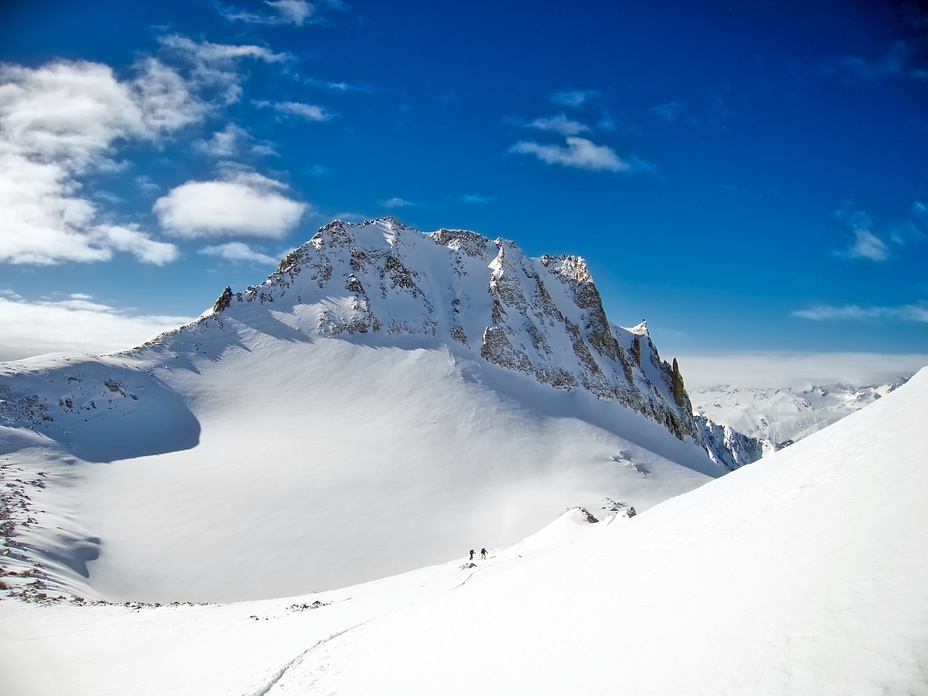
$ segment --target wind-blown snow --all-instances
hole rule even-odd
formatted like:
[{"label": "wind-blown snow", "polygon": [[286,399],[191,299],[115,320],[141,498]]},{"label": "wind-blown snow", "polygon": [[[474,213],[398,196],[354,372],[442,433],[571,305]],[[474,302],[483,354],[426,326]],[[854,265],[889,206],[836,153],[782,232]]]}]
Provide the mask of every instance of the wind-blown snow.
[{"label": "wind-blown snow", "polygon": [[928,438],[923,422],[928,396],[928,369],[890,395],[790,447],[629,519],[619,515],[591,525],[578,511],[570,512],[519,546],[491,549],[491,559],[468,564],[466,558],[370,583],[296,598],[213,606],[145,607],[42,605],[0,602],[0,674],[13,694],[352,694],[584,693],[809,695],[928,694],[928,506],[923,505],[928,476],[924,461]]}]

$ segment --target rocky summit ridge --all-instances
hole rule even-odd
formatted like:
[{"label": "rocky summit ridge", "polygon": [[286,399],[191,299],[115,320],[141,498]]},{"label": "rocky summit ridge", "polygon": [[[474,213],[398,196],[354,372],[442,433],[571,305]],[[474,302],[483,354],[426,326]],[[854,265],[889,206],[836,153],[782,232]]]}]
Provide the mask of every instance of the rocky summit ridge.
[{"label": "rocky summit ridge", "polygon": [[425,234],[388,217],[357,224],[336,220],[320,228],[310,240],[286,256],[264,282],[238,293],[227,287],[198,323],[208,325],[270,303],[299,317],[298,329],[309,335],[387,344],[411,338],[427,344],[442,343],[453,353],[526,375],[557,390],[586,390],[600,399],[617,401],[659,423],[682,440],[692,438],[718,464],[730,470],[759,457],[760,447],[734,432],[722,434],[710,420],[695,416],[677,362],[662,360],[643,322],[628,330],[609,322],[599,293],[583,258],[571,255],[528,257],[512,240],[491,240],[470,230],[444,229]]}]

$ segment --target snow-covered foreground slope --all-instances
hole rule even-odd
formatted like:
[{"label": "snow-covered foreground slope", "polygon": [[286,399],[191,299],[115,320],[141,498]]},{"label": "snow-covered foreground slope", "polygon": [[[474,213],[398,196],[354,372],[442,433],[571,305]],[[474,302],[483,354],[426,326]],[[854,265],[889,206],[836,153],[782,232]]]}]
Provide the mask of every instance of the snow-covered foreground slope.
[{"label": "snow-covered foreground slope", "polygon": [[886,395],[898,387],[901,382],[877,386],[822,385],[805,388],[761,388],[722,386],[689,390],[694,410],[719,424],[723,424],[760,441],[767,452],[775,451],[824,428]]},{"label": "snow-covered foreground slope", "polygon": [[928,476],[924,461],[928,438],[923,419],[928,398],[928,369],[893,394],[791,447],[634,517],[589,524],[573,511],[519,546],[491,550],[491,557],[469,567],[465,559],[358,586],[291,599],[208,606],[144,608],[0,603],[0,673],[9,694],[371,694],[570,693],[839,695],[928,694],[928,506],[923,505]]}]

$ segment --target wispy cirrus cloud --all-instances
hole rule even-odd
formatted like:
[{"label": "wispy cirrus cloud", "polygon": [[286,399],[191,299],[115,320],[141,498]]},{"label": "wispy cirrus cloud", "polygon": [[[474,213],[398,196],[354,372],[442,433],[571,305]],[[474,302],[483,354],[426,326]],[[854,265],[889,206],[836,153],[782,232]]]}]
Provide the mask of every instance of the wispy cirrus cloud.
[{"label": "wispy cirrus cloud", "polygon": [[878,262],[887,260],[890,254],[887,244],[868,229],[858,228],[853,231],[853,240],[848,248],[841,253],[848,258],[857,259],[865,259]]},{"label": "wispy cirrus cloud", "polygon": [[476,194],[462,194],[457,198],[460,202],[469,204],[478,205],[487,204],[497,199],[495,197]]},{"label": "wispy cirrus cloud", "polygon": [[850,260],[866,260],[880,263],[891,260],[902,250],[925,241],[928,235],[922,227],[926,222],[925,205],[917,201],[913,204],[910,219],[886,224],[878,224],[866,211],[850,209],[846,207],[836,212],[836,216],[843,221],[850,234],[844,237],[844,245],[833,253],[838,257]]},{"label": "wispy cirrus cloud", "polygon": [[254,105],[260,108],[269,108],[274,110],[281,114],[292,116],[296,116],[310,121],[323,122],[331,120],[336,117],[336,113],[321,106],[290,101],[282,102],[254,101]]},{"label": "wispy cirrus cloud", "polygon": [[928,301],[923,300],[912,304],[897,306],[861,306],[854,304],[840,306],[826,305],[818,305],[792,312],[790,316],[817,321],[842,321],[887,322],[928,323]]},{"label": "wispy cirrus cloud", "polygon": [[280,238],[296,227],[310,206],[283,195],[287,188],[283,183],[256,173],[232,169],[225,170],[219,179],[206,181],[189,181],[175,188],[155,202],[153,209],[166,233],[177,237],[189,239],[208,237],[245,236]]},{"label": "wispy cirrus cloud", "polygon": [[593,99],[598,97],[601,93],[595,90],[564,90],[553,93],[550,97],[550,102],[577,109],[581,108]]},{"label": "wispy cirrus cloud", "polygon": [[249,154],[257,156],[269,156],[278,154],[275,145],[268,141],[258,141],[244,129],[233,123],[229,123],[223,130],[214,132],[208,139],[203,139],[193,142],[193,148],[211,157],[226,159],[235,158],[245,154]]},{"label": "wispy cirrus cloud", "polygon": [[419,207],[421,204],[398,197],[394,197],[386,200],[381,201],[381,205],[386,208],[391,209],[407,207]]},{"label": "wispy cirrus cloud", "polygon": [[75,293],[56,299],[46,298],[30,301],[12,292],[0,292],[0,360],[15,360],[42,354],[67,351],[71,352],[106,353],[133,347],[161,333],[188,323],[196,317],[155,315],[145,315],[129,308],[122,308],[96,301],[88,294]]},{"label": "wispy cirrus cloud", "polygon": [[346,10],[348,6],[337,0],[323,0],[315,2],[309,2],[305,0],[267,0],[262,4],[267,8],[265,12],[244,10],[231,6],[219,6],[220,14],[230,21],[239,21],[252,24],[279,25],[291,24],[298,27],[323,21],[329,10]]},{"label": "wispy cirrus cloud", "polygon": [[684,102],[673,100],[675,101],[666,102],[650,108],[649,112],[669,123],[672,123],[676,121],[685,108]]},{"label": "wispy cirrus cloud", "polygon": [[222,244],[205,247],[198,252],[199,254],[218,258],[235,263],[245,262],[262,264],[263,265],[275,265],[280,260],[276,258],[259,251],[242,242],[235,241]]},{"label": "wispy cirrus cloud", "polygon": [[[520,127],[562,136],[563,140],[556,142],[544,142],[536,140],[520,140],[509,148],[509,153],[533,156],[542,163],[592,171],[635,173],[654,170],[653,166],[637,158],[622,159],[611,146],[595,142],[594,128],[589,123],[560,113],[527,121],[508,117],[504,122]],[[563,90],[549,95],[549,101],[586,113],[588,103],[602,94],[593,90]],[[596,122],[596,129],[603,131],[614,131],[615,123],[610,115],[603,113]]]},{"label": "wispy cirrus cloud", "polygon": [[188,82],[207,98],[210,103],[228,105],[239,101],[242,94],[240,63],[244,58],[271,64],[287,62],[293,57],[286,53],[276,53],[266,47],[250,44],[219,44],[206,41],[197,41],[181,35],[173,34],[158,38],[164,53],[187,68]]},{"label": "wispy cirrus cloud", "polygon": [[567,117],[563,114],[558,114],[554,116],[538,118],[523,124],[527,127],[545,131],[550,131],[558,133],[565,136],[572,136],[592,131],[590,127],[583,123]]},{"label": "wispy cirrus cloud", "polygon": [[529,141],[521,141],[509,148],[512,153],[532,155],[544,163],[594,171],[631,172],[634,168],[632,163],[623,160],[608,146],[597,144],[585,138],[571,136],[566,138],[566,145],[545,144]]},{"label": "wispy cirrus cloud", "polygon": [[894,77],[910,77],[922,81],[928,79],[924,59],[920,57],[915,43],[903,40],[894,42],[885,54],[876,58],[865,58],[855,54],[829,58],[821,67],[822,74],[827,77],[834,77],[846,83],[866,83],[878,85]]},{"label": "wispy cirrus cloud", "polygon": [[344,82],[328,81],[310,77],[306,77],[303,81],[306,85],[337,92],[370,94],[374,92],[376,88],[366,85],[357,85]]}]

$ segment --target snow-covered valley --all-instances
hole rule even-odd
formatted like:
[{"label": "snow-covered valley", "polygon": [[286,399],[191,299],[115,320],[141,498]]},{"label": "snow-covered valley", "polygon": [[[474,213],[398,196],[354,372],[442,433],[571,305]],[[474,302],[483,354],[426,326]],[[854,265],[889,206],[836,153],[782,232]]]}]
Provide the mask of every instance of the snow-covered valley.
[{"label": "snow-covered valley", "polygon": [[403,694],[528,693],[596,692],[618,688],[639,694],[928,694],[928,556],[923,552],[928,523],[923,497],[928,475],[922,461],[928,438],[921,422],[928,397],[928,372],[923,371],[895,393],[799,443],[629,519],[619,514],[592,525],[580,511],[569,511],[546,528],[511,548],[490,548],[490,558],[469,563],[467,556],[371,583],[284,599],[160,607],[0,601],[0,668],[8,694]]}]

